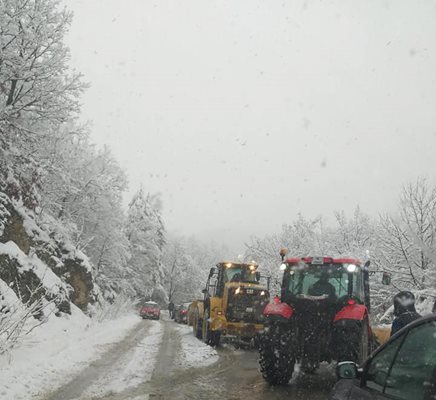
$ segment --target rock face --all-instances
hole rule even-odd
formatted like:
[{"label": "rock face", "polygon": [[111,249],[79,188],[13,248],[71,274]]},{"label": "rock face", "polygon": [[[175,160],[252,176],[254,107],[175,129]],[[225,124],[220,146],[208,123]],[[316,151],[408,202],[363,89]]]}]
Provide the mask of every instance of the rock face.
[{"label": "rock face", "polygon": [[35,222],[32,213],[10,199],[0,192],[0,279],[6,283],[24,303],[33,302],[42,298],[55,305],[55,312],[71,313],[71,302],[86,312],[89,305],[96,301],[99,289],[94,286],[91,266],[86,256],[71,245],[66,238],[51,232],[46,232]]}]

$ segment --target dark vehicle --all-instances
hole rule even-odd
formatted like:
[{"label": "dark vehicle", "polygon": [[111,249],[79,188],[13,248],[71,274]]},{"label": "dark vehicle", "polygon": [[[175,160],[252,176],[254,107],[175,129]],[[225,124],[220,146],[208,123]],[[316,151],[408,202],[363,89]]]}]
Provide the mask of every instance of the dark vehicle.
[{"label": "dark vehicle", "polygon": [[337,365],[337,374],[340,379],[336,384],[332,393],[331,400],[381,400],[385,399],[404,400],[436,400],[436,315],[429,315],[413,322],[399,331],[387,342],[382,346],[359,368],[355,363],[346,361]]},{"label": "dark vehicle", "polygon": [[154,319],[159,320],[160,318],[160,309],[159,305],[155,302],[151,301],[144,303],[140,310],[140,316],[144,319]]},{"label": "dark vehicle", "polygon": [[370,299],[369,290],[369,261],[363,267],[359,260],[348,258],[314,257],[285,259],[284,252],[281,252],[283,263],[280,268],[284,271],[280,297],[266,307],[263,314],[267,317],[267,329],[261,334],[259,342],[261,373],[270,384],[283,384],[289,381],[293,373],[295,363],[300,363],[303,371],[309,373],[315,372],[321,362],[348,361],[362,362],[375,347],[376,341],[372,334],[369,322]]},{"label": "dark vehicle", "polygon": [[188,317],[187,313],[188,311],[188,307],[190,303],[183,303],[185,304],[177,305],[175,306],[174,311],[174,321],[180,323],[187,323]]}]

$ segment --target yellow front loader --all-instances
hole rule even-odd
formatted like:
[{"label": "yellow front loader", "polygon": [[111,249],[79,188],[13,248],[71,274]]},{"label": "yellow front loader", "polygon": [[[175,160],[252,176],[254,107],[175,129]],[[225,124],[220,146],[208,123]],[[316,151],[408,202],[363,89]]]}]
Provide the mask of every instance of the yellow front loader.
[{"label": "yellow front loader", "polygon": [[[211,345],[218,345],[222,337],[230,338],[245,342],[249,342],[256,337],[257,333],[263,330],[263,310],[269,301],[269,278],[264,277],[257,271],[258,267],[255,263],[243,263],[224,262],[217,264],[216,268],[211,268],[204,292],[204,301],[197,301],[193,318],[193,330],[196,337]],[[266,285],[260,282],[266,278]]]}]

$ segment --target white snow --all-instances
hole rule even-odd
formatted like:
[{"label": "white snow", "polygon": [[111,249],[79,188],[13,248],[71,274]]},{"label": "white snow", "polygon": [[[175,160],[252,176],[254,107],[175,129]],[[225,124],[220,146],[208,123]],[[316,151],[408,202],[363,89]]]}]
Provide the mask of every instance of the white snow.
[{"label": "white snow", "polygon": [[100,396],[111,393],[119,393],[129,388],[135,387],[145,381],[149,381],[153,373],[156,357],[162,340],[163,334],[162,324],[157,321],[150,321],[151,325],[146,337],[135,347],[125,354],[112,368],[108,373],[97,381],[82,395],[81,399],[88,399],[94,396]]},{"label": "white snow", "polygon": [[67,315],[60,318],[51,315],[47,323],[37,328],[28,335],[20,347],[16,348],[8,355],[0,356],[0,399],[24,400],[37,398],[44,393],[55,389],[68,381],[73,375],[81,370],[103,352],[105,346],[121,340],[139,321],[138,315],[130,315],[114,320],[107,321],[96,324],[73,305],[71,317]]},{"label": "white snow", "polygon": [[12,307],[19,307],[24,309],[24,306],[18,298],[15,293],[4,281],[0,279],[0,304],[3,304],[9,308]]},{"label": "white snow", "polygon": [[180,366],[184,368],[189,368],[196,367],[196,368],[208,366],[218,361],[218,355],[216,350],[199,340],[192,334],[192,327],[184,325],[180,325],[176,328],[180,335],[181,343]]}]

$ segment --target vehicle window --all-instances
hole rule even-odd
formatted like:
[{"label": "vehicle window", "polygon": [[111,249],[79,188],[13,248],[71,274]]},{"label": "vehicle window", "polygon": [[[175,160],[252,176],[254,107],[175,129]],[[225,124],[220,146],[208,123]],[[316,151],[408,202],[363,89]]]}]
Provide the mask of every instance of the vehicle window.
[{"label": "vehicle window", "polygon": [[[350,276],[353,278],[353,284],[354,294],[362,298],[362,283],[361,274],[357,273],[353,274],[349,274],[344,270],[342,266],[335,266],[331,268],[325,266],[317,267],[312,266],[303,269],[298,266],[291,269],[289,279],[289,292],[296,295],[311,295],[311,290],[318,285],[324,286],[328,285],[332,287],[336,296],[341,297],[348,293],[348,285]],[[324,284],[322,281],[322,277],[324,273],[328,273],[328,279]]]},{"label": "vehicle window", "polygon": [[365,378],[367,387],[382,392],[384,388],[388,375],[391,366],[400,345],[403,339],[403,335],[389,344],[379,353],[371,360],[370,364],[367,369],[366,377]]},{"label": "vehicle window", "polygon": [[413,329],[407,336],[402,345],[395,360],[386,383],[385,393],[399,399],[405,399],[421,400],[434,399],[436,395],[436,322],[431,322]]},{"label": "vehicle window", "polygon": [[229,269],[225,269],[224,278],[224,282],[244,281],[249,282],[256,282],[256,278],[255,271],[248,271],[244,268],[227,268]]}]

